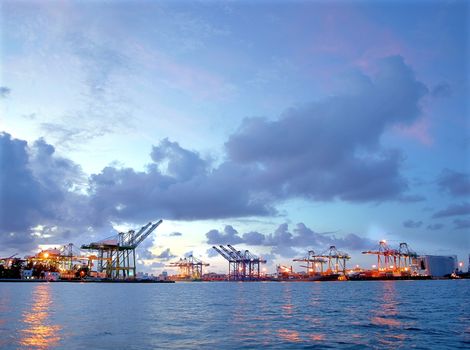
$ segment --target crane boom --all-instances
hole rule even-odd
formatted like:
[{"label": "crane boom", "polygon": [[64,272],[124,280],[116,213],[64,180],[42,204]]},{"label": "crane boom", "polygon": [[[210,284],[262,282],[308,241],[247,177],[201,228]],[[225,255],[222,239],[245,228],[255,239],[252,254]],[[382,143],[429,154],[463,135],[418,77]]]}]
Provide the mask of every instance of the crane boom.
[{"label": "crane boom", "polygon": [[228,261],[232,261],[232,259],[230,255],[228,255],[217,247],[215,246],[212,247],[212,248],[217,251],[220,255]]},{"label": "crane boom", "polygon": [[133,241],[135,241],[135,239],[136,239],[146,230],[152,225],[152,222],[149,222],[149,223],[143,226],[142,227],[138,232],[134,234]]},{"label": "crane boom", "polygon": [[[160,220],[154,224],[145,232],[145,230],[140,230],[139,233],[141,234],[136,234],[133,241],[134,241],[132,245],[134,247],[136,247],[147,237],[162,223],[162,220]],[[149,226],[147,225],[146,225],[147,227]]]},{"label": "crane boom", "polygon": [[223,245],[219,245],[220,248],[229,256],[234,260],[240,259],[239,255],[229,250],[225,247]]},{"label": "crane boom", "polygon": [[236,250],[234,247],[229,244],[227,245],[238,258],[243,259],[243,256],[242,256],[240,251]]}]

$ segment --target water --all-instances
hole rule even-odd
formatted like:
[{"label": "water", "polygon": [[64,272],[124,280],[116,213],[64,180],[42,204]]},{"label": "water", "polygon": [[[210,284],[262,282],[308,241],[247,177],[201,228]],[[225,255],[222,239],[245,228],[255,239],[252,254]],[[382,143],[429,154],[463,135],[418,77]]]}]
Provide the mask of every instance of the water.
[{"label": "water", "polygon": [[282,349],[341,348],[349,349],[378,348],[454,349],[470,347],[470,280],[444,280],[436,281],[331,282],[295,283],[225,283],[125,284],[27,283],[0,283],[0,349],[47,349],[51,348],[82,349],[250,349],[259,348]]}]

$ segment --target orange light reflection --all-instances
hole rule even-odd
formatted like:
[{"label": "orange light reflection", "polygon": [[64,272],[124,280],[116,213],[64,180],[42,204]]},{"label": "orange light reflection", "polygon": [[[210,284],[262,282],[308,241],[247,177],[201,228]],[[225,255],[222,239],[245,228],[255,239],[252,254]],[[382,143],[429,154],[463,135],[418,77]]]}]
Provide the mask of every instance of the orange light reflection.
[{"label": "orange light reflection", "polygon": [[50,311],[53,306],[50,293],[50,286],[44,283],[40,283],[33,292],[34,299],[31,309],[23,313],[23,317],[22,322],[27,328],[20,330],[20,335],[19,344],[24,347],[40,349],[46,349],[53,346],[56,346],[61,339],[59,333],[62,328],[58,325],[49,325]]},{"label": "orange light reflection", "polygon": [[285,329],[279,329],[278,332],[279,337],[284,340],[291,342],[300,342],[301,340],[299,332],[291,330]]},{"label": "orange light reflection", "polygon": [[315,335],[310,335],[310,339],[314,341],[323,341],[325,339],[325,335],[323,334],[313,334]]}]

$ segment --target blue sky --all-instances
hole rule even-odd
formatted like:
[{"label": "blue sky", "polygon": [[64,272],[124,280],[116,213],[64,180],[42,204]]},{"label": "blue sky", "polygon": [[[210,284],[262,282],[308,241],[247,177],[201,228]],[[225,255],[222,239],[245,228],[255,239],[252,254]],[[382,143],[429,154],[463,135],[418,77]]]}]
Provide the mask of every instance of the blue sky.
[{"label": "blue sky", "polygon": [[420,254],[456,254],[464,261],[470,252],[470,185],[468,104],[469,6],[465,1],[430,2],[362,1],[250,2],[50,1],[3,1],[1,5],[0,80],[1,180],[0,255],[36,251],[39,244],[83,243],[108,236],[116,229],[136,228],[150,220],[164,219],[164,223],[140,251],[142,269],[158,272],[170,257],[191,252],[214,265],[213,270],[225,270],[222,258],[207,256],[211,244],[235,243],[269,258],[271,269],[276,263],[291,264],[291,258],[304,255],[309,248],[320,252],[332,244],[354,256],[354,261],[365,266],[374,263],[359,251],[372,248],[383,237],[395,245],[405,240]]}]

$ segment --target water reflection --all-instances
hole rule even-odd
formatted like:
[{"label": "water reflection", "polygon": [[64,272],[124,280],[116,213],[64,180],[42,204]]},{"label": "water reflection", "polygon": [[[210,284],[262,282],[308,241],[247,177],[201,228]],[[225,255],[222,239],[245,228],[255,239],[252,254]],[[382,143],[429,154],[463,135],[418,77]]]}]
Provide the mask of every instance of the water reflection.
[{"label": "water reflection", "polygon": [[284,285],[283,292],[283,298],[284,302],[282,306],[281,305],[282,313],[284,318],[292,318],[293,316],[292,292],[291,286],[288,282]]},{"label": "water reflection", "polygon": [[49,283],[39,283],[33,291],[33,297],[31,309],[23,313],[22,323],[26,327],[20,331],[20,335],[19,344],[28,348],[45,349],[57,345],[61,338],[60,337],[59,332],[62,328],[58,325],[51,325],[50,322],[51,309],[53,308]]},{"label": "water reflection", "polygon": [[312,342],[323,342],[325,339],[325,335],[321,331],[324,324],[325,320],[321,315],[321,311],[322,307],[321,302],[322,298],[319,294],[318,288],[315,288],[312,292],[308,308],[314,311],[305,313],[305,319],[308,324],[310,329],[306,337]]},{"label": "water reflection", "polygon": [[390,346],[398,346],[403,345],[407,337],[403,332],[403,324],[399,319],[399,314],[397,296],[396,283],[390,282],[384,282],[383,285],[381,307],[374,309],[371,316],[371,323],[376,326],[389,328],[389,331],[383,336],[378,339],[380,344]]},{"label": "water reflection", "polygon": [[[294,309],[292,293],[292,285],[289,283],[283,284],[282,297],[283,302],[281,306],[281,313],[283,319],[290,319],[294,317],[294,313],[296,310]],[[293,343],[301,342],[301,335],[299,331],[283,328],[277,330],[278,337],[283,340],[289,342],[295,342]]]},{"label": "water reflection", "polygon": [[[2,289],[1,291],[0,304],[0,335],[2,335],[2,332],[4,328],[7,323],[8,314],[11,308],[12,303],[10,299],[10,290],[6,289]],[[0,336],[0,348],[7,345],[9,341],[8,337],[4,336]]]},{"label": "water reflection", "polygon": [[313,334],[309,336],[312,341],[321,341],[325,340],[325,335],[323,334]]},{"label": "water reflection", "polygon": [[383,326],[392,326],[397,327],[401,325],[401,323],[396,317],[398,314],[396,296],[397,292],[395,288],[395,283],[383,282],[382,301],[381,306],[373,311],[373,316],[371,320],[373,324]]},{"label": "water reflection", "polygon": [[279,337],[284,340],[286,341],[293,342],[301,342],[300,333],[297,331],[285,329],[279,329],[278,332]]}]

